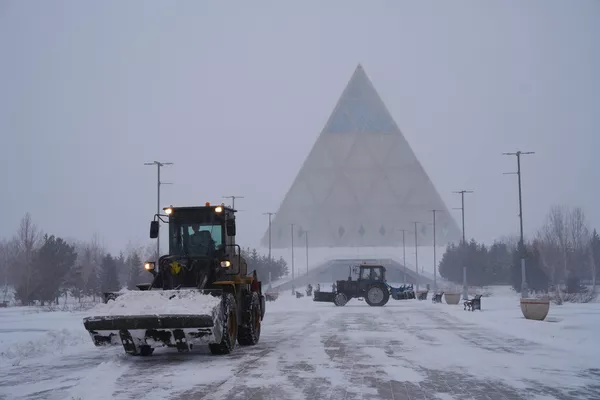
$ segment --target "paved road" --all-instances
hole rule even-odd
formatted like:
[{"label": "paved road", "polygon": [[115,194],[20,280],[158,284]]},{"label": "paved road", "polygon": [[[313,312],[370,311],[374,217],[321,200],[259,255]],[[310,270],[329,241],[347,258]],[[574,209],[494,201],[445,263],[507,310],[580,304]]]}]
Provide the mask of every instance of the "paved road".
[{"label": "paved road", "polygon": [[[371,308],[355,300],[343,308],[312,302],[308,299],[285,299],[267,314],[260,343],[255,347],[239,348],[232,356],[212,357],[205,350],[183,355],[170,351],[158,351],[151,358],[133,358],[123,355],[119,347],[104,351],[84,344],[77,347],[85,350],[28,360],[19,365],[0,365],[0,399],[159,399],[369,399],[530,399],[536,396],[568,400],[600,399],[600,368],[562,368],[561,361],[570,355],[564,351],[464,323],[429,303],[415,301],[393,302],[382,308]],[[520,368],[525,368],[528,374],[520,374]]]}]

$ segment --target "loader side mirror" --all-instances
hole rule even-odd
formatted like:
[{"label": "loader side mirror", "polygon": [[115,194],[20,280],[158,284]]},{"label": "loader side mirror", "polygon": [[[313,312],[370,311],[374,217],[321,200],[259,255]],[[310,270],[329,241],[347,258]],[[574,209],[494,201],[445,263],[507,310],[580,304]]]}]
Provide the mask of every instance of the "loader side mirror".
[{"label": "loader side mirror", "polygon": [[232,220],[227,220],[226,224],[227,236],[235,236],[236,234],[236,229],[235,220],[231,219]]},{"label": "loader side mirror", "polygon": [[150,238],[152,238],[153,239],[158,237],[159,231],[159,221],[153,220],[155,221],[151,221],[150,228]]}]

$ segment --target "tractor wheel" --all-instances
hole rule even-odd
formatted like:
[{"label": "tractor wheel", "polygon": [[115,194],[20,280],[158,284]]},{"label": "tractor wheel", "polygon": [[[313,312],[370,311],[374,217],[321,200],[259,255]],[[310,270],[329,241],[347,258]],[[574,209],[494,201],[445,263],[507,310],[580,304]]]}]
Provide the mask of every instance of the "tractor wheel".
[{"label": "tractor wheel", "polygon": [[388,302],[389,298],[389,291],[385,285],[379,284],[373,284],[368,289],[365,297],[365,301],[371,306],[383,306]]},{"label": "tractor wheel", "polygon": [[343,293],[338,293],[334,298],[334,304],[337,306],[345,306],[348,301],[347,296]]},{"label": "tractor wheel", "polygon": [[230,293],[225,293],[222,301],[223,313],[223,330],[221,342],[217,343],[209,344],[209,348],[212,354],[217,355],[228,354],[232,352],[235,348],[238,330],[236,304],[235,297]]},{"label": "tractor wheel", "polygon": [[261,318],[262,316],[260,300],[258,293],[254,292],[247,296],[247,303],[243,305],[244,314],[243,324],[238,327],[238,333],[237,338],[239,345],[245,346],[250,345],[256,345],[259,341],[261,330]]}]

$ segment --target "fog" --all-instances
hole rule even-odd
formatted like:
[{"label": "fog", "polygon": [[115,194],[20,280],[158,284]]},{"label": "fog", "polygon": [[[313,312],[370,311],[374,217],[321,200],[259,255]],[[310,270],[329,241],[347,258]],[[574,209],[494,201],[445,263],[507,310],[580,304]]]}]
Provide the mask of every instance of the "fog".
[{"label": "fog", "polygon": [[190,205],[223,202],[222,196],[238,195],[238,242],[244,246],[257,246],[268,225],[264,212],[277,210],[358,63],[362,64],[386,105],[449,208],[460,207],[460,197],[451,191],[466,189],[475,191],[466,198],[466,235],[484,241],[519,232],[517,178],[502,173],[516,171],[516,159],[501,154],[518,150],[537,152],[522,159],[525,233],[534,233],[552,204],[582,206],[592,227],[600,227],[598,175],[595,156],[600,143],[600,3],[595,1],[411,2],[359,1],[246,2],[70,1],[0,1],[0,133],[2,140],[0,170],[2,219],[0,237],[10,237],[27,211],[42,230],[68,238],[87,239],[97,232],[109,250],[116,252],[129,242],[148,243],[148,225],[156,209],[156,167],[142,165],[155,160],[175,163],[163,169],[163,180],[174,184],[162,186],[162,205]]}]

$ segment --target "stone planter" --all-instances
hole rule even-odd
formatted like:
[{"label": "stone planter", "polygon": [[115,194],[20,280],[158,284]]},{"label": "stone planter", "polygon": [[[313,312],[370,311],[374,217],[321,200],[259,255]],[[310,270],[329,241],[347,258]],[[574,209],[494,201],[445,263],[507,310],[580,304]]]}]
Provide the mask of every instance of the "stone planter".
[{"label": "stone planter", "polygon": [[524,316],[527,319],[542,321],[545,319],[549,311],[550,302],[549,298],[521,298],[520,303],[521,309]]},{"label": "stone planter", "polygon": [[459,304],[461,296],[461,294],[459,293],[444,293],[445,300],[447,304],[451,305],[455,305]]}]

